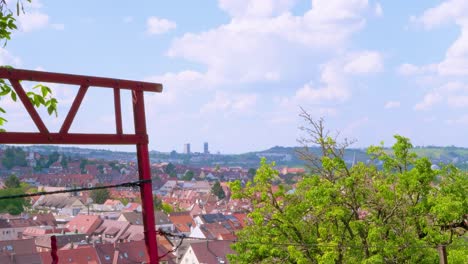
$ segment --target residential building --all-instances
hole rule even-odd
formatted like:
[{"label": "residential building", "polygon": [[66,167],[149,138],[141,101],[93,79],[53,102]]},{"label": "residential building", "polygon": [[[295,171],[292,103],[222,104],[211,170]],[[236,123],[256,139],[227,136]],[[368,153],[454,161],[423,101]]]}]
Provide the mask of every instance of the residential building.
[{"label": "residential building", "polygon": [[229,247],[232,242],[228,241],[205,241],[207,242],[192,243],[181,259],[180,263],[201,264],[212,264],[229,263],[226,256],[229,254],[233,254],[235,252]]}]

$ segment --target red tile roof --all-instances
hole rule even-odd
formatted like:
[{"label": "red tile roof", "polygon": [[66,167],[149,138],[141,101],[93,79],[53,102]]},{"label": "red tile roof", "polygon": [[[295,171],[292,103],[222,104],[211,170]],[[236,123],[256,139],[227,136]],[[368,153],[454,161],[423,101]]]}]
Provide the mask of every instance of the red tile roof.
[{"label": "red tile roof", "polygon": [[101,218],[99,216],[91,215],[78,215],[72,219],[65,227],[67,227],[70,231],[75,232],[84,233],[89,235],[93,233],[96,229],[102,222]]}]

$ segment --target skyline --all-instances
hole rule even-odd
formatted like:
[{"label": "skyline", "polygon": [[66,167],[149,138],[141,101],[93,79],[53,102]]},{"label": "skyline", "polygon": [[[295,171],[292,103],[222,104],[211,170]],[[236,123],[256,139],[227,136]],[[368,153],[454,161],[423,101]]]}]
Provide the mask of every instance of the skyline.
[{"label": "skyline", "polygon": [[[0,54],[1,63],[20,68],[158,82],[165,86],[162,94],[145,94],[150,150],[182,152],[183,143],[190,143],[202,152],[204,142],[209,142],[212,153],[240,153],[267,149],[274,146],[297,146],[296,139],[302,136],[298,128],[302,123],[298,115],[302,106],[316,117],[324,116],[330,130],[340,130],[343,136],[359,140],[352,147],[360,148],[379,144],[392,145],[394,134],[400,134],[410,138],[415,146],[431,145],[468,147],[468,140],[463,132],[468,130],[468,2],[457,0],[399,4],[393,1],[337,0],[330,1],[258,0],[225,0],[190,3],[175,1],[160,3],[145,1],[137,6],[124,2],[117,5],[111,1],[68,3],[35,0],[18,19],[20,28]],[[104,132],[113,130],[111,91],[91,91],[83,101],[85,111],[79,112],[71,131],[89,132],[94,129]],[[53,131],[62,122],[77,90],[73,87],[51,85],[59,102],[59,118],[42,116]],[[6,99],[0,103],[8,111],[6,129],[28,131],[35,127],[19,106]],[[125,131],[132,131],[129,94],[124,94],[122,104]],[[113,149],[133,151],[133,147],[104,146]],[[97,120],[97,127],[89,120]]]}]

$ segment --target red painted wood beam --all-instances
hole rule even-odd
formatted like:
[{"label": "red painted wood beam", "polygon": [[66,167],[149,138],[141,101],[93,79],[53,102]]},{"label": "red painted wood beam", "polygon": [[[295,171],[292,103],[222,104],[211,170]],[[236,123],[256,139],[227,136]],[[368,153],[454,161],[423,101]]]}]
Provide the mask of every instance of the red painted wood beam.
[{"label": "red painted wood beam", "polygon": [[[141,184],[140,188],[140,192],[142,204],[142,213],[144,226],[145,242],[151,264],[158,264],[159,260],[155,224],[155,219],[153,203],[152,185],[151,181]],[[133,107],[134,117],[135,133],[138,135],[146,135],[147,132],[146,127],[144,101],[143,91],[133,91]],[[151,180],[151,173],[149,159],[148,143],[137,144],[137,155],[139,175],[139,180]]]},{"label": "red painted wood beam", "polygon": [[40,132],[44,134],[48,134],[49,132],[47,128],[31,102],[27,96],[23,88],[19,82],[18,79],[9,79],[9,80],[15,91],[18,96],[35,124]]},{"label": "red painted wood beam", "polygon": [[162,92],[162,84],[156,83],[144,82],[110,78],[79,75],[68,74],[48,72],[5,68],[0,66],[0,78],[5,79],[13,79],[20,80],[41,82],[58,83],[74,85],[83,85],[108,88],[118,87],[121,89],[125,89],[141,91],[158,92]]},{"label": "red painted wood beam", "polygon": [[87,91],[88,87],[89,86],[83,85],[82,85],[79,90],[67,115],[64,121],[60,130],[60,133],[68,133],[69,130],[75,117],[78,110]]},{"label": "red painted wood beam", "polygon": [[115,115],[116,129],[116,133],[120,135],[121,134],[123,134],[122,123],[121,104],[121,100],[120,91],[118,88],[114,88],[114,103]]},{"label": "red painted wood beam", "polygon": [[96,145],[125,145],[148,144],[148,136],[144,135],[122,134],[123,135],[107,134],[87,134],[71,133],[67,134],[55,133],[44,134],[40,133],[18,132],[2,132],[0,135],[0,144],[73,144]]}]

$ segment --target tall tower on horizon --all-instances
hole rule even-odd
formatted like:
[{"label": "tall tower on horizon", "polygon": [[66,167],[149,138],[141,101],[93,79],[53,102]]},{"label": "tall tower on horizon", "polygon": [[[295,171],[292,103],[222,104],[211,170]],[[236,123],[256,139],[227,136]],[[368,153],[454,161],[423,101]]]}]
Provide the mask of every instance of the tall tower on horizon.
[{"label": "tall tower on horizon", "polygon": [[209,154],[209,151],[208,142],[204,142],[204,154]]},{"label": "tall tower on horizon", "polygon": [[184,143],[184,154],[191,154],[190,145],[190,143],[186,143],[185,145]]}]

